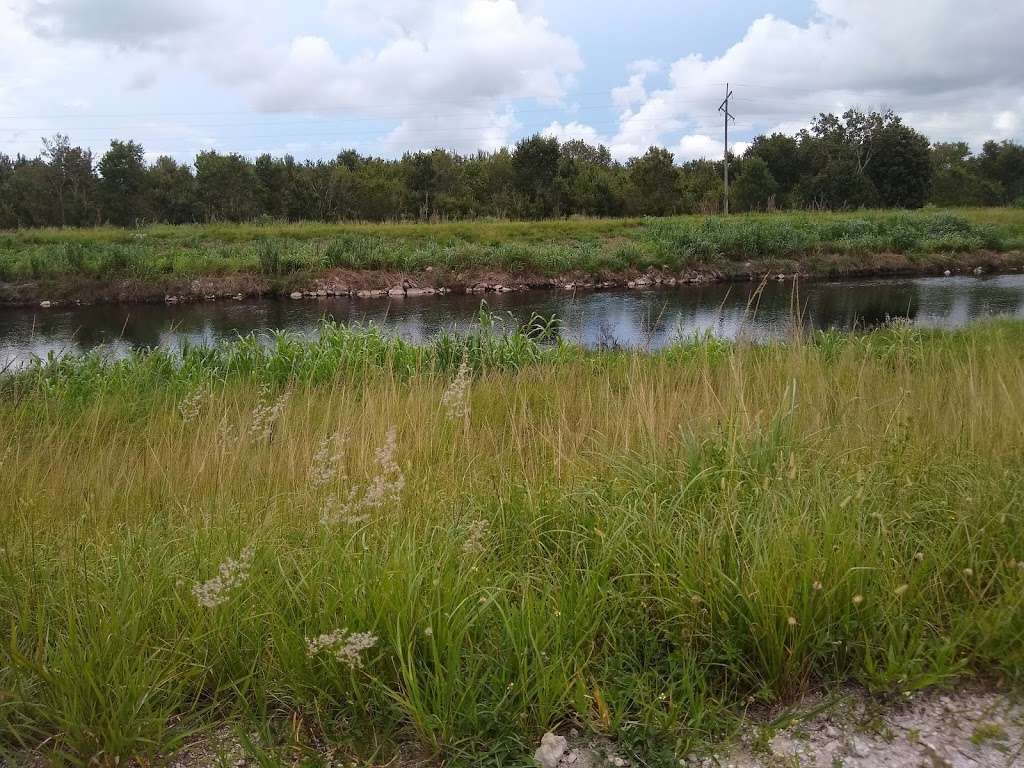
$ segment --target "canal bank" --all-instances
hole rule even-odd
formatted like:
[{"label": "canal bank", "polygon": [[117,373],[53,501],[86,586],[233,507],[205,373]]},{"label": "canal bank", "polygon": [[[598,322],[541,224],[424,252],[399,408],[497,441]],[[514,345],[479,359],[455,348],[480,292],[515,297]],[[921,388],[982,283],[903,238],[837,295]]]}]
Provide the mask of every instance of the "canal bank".
[{"label": "canal bank", "polygon": [[67,305],[185,303],[262,298],[322,299],[330,297],[397,298],[457,294],[487,294],[542,290],[586,291],[616,289],[637,289],[731,282],[759,283],[765,280],[797,279],[815,281],[861,278],[1013,273],[1024,270],[1024,252],[1018,250],[1005,252],[983,251],[910,255],[893,252],[870,254],[824,254],[795,259],[712,260],[681,270],[662,268],[587,271],[575,270],[552,276],[530,270],[462,269],[428,266],[418,271],[337,269],[272,276],[249,271],[191,277],[174,275],[101,279],[84,275],[66,274],[46,279],[0,283],[0,306],[53,308]]}]

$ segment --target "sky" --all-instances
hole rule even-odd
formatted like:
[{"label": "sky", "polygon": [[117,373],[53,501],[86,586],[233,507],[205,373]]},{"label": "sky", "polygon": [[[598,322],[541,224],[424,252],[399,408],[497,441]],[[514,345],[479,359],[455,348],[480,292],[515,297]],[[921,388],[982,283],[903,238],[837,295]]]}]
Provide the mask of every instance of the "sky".
[{"label": "sky", "polygon": [[738,153],[759,133],[799,131],[819,112],[892,107],[932,140],[967,140],[975,150],[987,139],[1024,140],[1024,59],[1018,39],[1024,27],[1022,0],[732,0],[444,0],[291,0],[0,0],[0,153],[36,155],[43,137],[59,132],[101,154],[113,138],[138,140],[151,160],[164,153],[186,162],[203,149],[295,156],[299,160],[334,157],[343,148],[391,158],[407,150],[442,147],[461,152],[495,149],[534,133],[605,143],[620,161],[642,153],[652,144],[669,148],[678,162],[723,154],[723,124],[718,108],[728,82],[733,92],[730,148]]}]

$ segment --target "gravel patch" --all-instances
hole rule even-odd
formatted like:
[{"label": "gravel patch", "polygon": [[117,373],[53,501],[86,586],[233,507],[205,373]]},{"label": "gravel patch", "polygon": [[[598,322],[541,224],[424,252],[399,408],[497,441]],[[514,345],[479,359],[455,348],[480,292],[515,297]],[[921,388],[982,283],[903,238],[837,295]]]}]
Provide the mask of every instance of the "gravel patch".
[{"label": "gravel patch", "polygon": [[1024,706],[1019,696],[978,687],[948,692],[924,692],[896,702],[880,702],[852,689],[834,698],[807,697],[788,713],[778,713],[769,724],[753,724],[742,729],[736,745],[706,756],[691,755],[680,763],[689,768],[885,768],[893,766],[940,768],[986,768],[1024,766]]}]

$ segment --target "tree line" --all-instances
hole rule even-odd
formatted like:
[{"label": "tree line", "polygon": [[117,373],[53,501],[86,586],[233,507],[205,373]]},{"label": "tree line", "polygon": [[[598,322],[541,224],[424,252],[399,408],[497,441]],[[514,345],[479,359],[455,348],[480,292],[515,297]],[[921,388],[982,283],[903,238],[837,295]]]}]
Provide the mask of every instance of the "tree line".
[{"label": "tree line", "polygon": [[[149,164],[139,142],[115,140],[101,157],[59,135],[46,140],[38,157],[0,155],[0,228],[246,221],[267,217],[291,220],[422,220],[484,217],[539,218],[573,215],[612,216],[718,212],[723,204],[723,161],[697,160],[676,164],[672,152],[658,146],[623,163],[614,160],[606,146],[536,135],[521,140],[514,147],[463,156],[443,149],[407,153],[399,159],[372,158],[347,149],[331,160],[298,162],[292,157],[263,154],[252,160],[238,153],[199,152],[191,166],[164,155]],[[850,110],[841,116],[822,113],[796,135],[758,135],[742,155],[730,158],[730,208],[737,211],[788,209],[837,210],[880,207],[916,208],[925,205],[1024,205],[1024,146],[1010,141],[987,141],[976,155],[965,142],[933,143],[892,112]]]}]

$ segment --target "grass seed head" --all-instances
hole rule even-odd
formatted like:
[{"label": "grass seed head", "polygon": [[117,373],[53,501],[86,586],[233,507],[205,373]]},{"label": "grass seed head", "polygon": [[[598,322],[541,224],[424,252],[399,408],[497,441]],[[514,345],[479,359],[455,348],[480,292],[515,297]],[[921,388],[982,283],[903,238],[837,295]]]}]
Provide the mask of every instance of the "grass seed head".
[{"label": "grass seed head", "polygon": [[241,553],[237,559],[229,559],[220,564],[218,568],[218,575],[207,581],[195,585],[192,590],[193,595],[201,606],[208,608],[214,608],[226,602],[230,597],[231,593],[248,579],[252,561],[255,551],[254,545],[249,545]]}]

